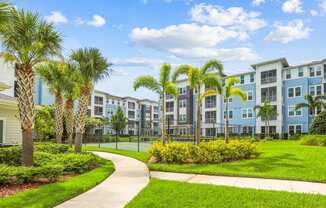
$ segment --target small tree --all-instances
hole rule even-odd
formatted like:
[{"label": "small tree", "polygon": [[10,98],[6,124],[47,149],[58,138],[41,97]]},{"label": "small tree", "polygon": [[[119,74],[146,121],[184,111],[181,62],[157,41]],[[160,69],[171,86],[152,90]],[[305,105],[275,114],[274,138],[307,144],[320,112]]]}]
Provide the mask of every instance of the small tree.
[{"label": "small tree", "polygon": [[55,122],[54,113],[55,115],[55,110],[53,106],[51,105],[49,106],[41,106],[36,109],[35,114],[35,128],[37,135],[38,139],[43,140],[47,140],[53,138],[55,133],[55,127],[54,129]]},{"label": "small tree", "polygon": [[324,111],[317,116],[316,117],[313,122],[309,129],[310,134],[314,134],[325,135],[326,133],[326,111]]},{"label": "small tree", "polygon": [[270,102],[265,100],[263,104],[264,105],[256,105],[254,108],[254,109],[256,112],[256,117],[260,117],[261,119],[265,121],[266,130],[267,132],[267,136],[269,136],[269,128],[270,120],[274,117],[278,115],[276,108],[271,105]]},{"label": "small tree", "polygon": [[111,118],[110,122],[112,129],[114,129],[116,133],[116,141],[117,143],[117,139],[121,131],[126,128],[127,122],[128,124],[128,119],[125,117],[123,112],[121,108],[119,107],[116,112]]}]

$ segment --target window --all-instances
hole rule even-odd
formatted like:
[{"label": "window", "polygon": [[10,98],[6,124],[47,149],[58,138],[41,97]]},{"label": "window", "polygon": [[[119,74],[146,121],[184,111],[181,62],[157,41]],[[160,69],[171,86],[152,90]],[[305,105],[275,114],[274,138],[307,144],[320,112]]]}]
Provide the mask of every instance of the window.
[{"label": "window", "polygon": [[290,117],[297,116],[301,116],[302,114],[302,109],[295,110],[295,106],[289,106],[288,111],[288,116]]},{"label": "window", "polygon": [[[232,103],[232,97],[230,97],[228,102],[231,103]],[[224,98],[224,103],[226,103],[226,98]]]},{"label": "window", "polygon": [[275,70],[273,70],[261,72],[261,84],[266,84],[276,82],[276,78],[277,74],[276,68]]},{"label": "window", "polygon": [[98,105],[103,105],[103,97],[97,96],[95,96],[94,99],[94,103]]},{"label": "window", "polygon": [[252,118],[253,116],[253,109],[242,109],[242,117],[243,119]]},{"label": "window", "polygon": [[297,134],[301,134],[302,132],[302,125],[289,125],[288,129],[288,133],[291,135]]},{"label": "window", "polygon": [[271,87],[267,88],[262,88],[261,91],[261,96],[262,102],[267,101],[268,101],[272,102],[277,100],[277,87]]},{"label": "window", "polygon": [[288,88],[288,96],[289,98],[300,97],[301,95],[301,87],[290,87],[292,88]]},{"label": "window", "polygon": [[180,88],[179,89],[179,95],[185,95],[186,93],[187,88],[186,87],[182,87]]},{"label": "window", "polygon": [[252,126],[243,126],[242,129],[242,133],[245,134],[251,135],[253,133],[254,127]]},{"label": "window", "polygon": [[291,79],[291,70],[286,70],[286,79]]},{"label": "window", "polygon": [[166,112],[173,112],[174,110],[174,102],[172,101],[168,102],[166,102]]},{"label": "window", "polygon": [[248,91],[247,94],[247,101],[252,101],[253,99],[253,92],[252,91]]},{"label": "window", "polygon": [[186,114],[179,114],[179,121],[184,122],[185,122],[187,118],[186,119]]},{"label": "window", "polygon": [[128,111],[128,118],[133,119],[135,118],[135,112],[133,111]]},{"label": "window", "polygon": [[128,102],[128,108],[131,109],[135,109],[135,103],[133,102]]},{"label": "window", "polygon": [[316,69],[316,73],[315,71],[316,75],[317,76],[321,76],[322,74],[321,66],[317,66]]},{"label": "window", "polygon": [[159,115],[157,114],[153,114],[154,119],[158,119],[159,117]]},{"label": "window", "polygon": [[240,75],[240,83],[243,84],[244,84],[245,80],[244,79],[244,75]]},{"label": "window", "polygon": [[94,114],[99,116],[103,115],[103,107],[99,106],[94,106]]},{"label": "window", "polygon": [[[233,111],[231,109],[229,112],[229,119],[233,119]],[[224,120],[226,117],[226,111],[224,111]]]},{"label": "window", "polygon": [[212,96],[207,96],[205,99],[205,108],[215,108],[216,106],[216,96],[214,95],[210,95]]},{"label": "window", "polygon": [[158,112],[159,111],[159,107],[158,106],[154,106],[154,112]]},{"label": "window", "polygon": [[315,69],[313,67],[309,67],[309,73],[310,77],[314,77],[315,75]]},{"label": "window", "polygon": [[205,113],[205,122],[208,123],[215,123],[216,121],[216,111],[208,111],[206,112]]},{"label": "window", "polygon": [[179,108],[186,108],[186,103],[187,105],[186,99],[181,99],[183,100],[179,100]]},{"label": "window", "polygon": [[304,75],[304,71],[302,67],[301,66],[298,70],[298,77],[303,77]]},{"label": "window", "polygon": [[173,122],[174,118],[174,115],[166,115],[166,121],[169,123]]},{"label": "window", "polygon": [[320,85],[313,85],[309,87],[309,94],[313,96],[322,95],[322,86]]},{"label": "window", "polygon": [[252,74],[254,73],[250,74],[250,82],[253,83],[254,81],[254,74]]},{"label": "window", "polygon": [[215,136],[216,134],[216,128],[206,128],[205,131],[206,131],[206,135],[204,136]]}]

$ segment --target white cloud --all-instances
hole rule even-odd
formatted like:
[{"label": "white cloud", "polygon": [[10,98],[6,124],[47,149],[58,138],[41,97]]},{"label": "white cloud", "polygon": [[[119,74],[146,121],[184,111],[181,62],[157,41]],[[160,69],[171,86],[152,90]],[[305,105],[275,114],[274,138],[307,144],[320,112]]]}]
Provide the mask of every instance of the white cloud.
[{"label": "white cloud", "polygon": [[116,66],[120,66],[137,67],[152,67],[157,66],[163,63],[165,61],[158,59],[153,59],[141,57],[131,57],[133,58],[122,59],[118,59],[111,62]]},{"label": "white cloud", "polygon": [[309,37],[311,31],[312,31],[309,27],[305,27],[305,26],[302,20],[293,20],[295,21],[291,21],[286,25],[282,24],[278,22],[274,24],[274,30],[273,30],[265,37],[265,41],[272,42],[280,42],[284,44],[293,41],[297,40],[306,39]]},{"label": "white cloud", "polygon": [[102,17],[96,14],[94,14],[92,20],[86,22],[86,24],[92,26],[97,27],[101,27],[106,24],[106,20]]},{"label": "white cloud", "polygon": [[324,0],[319,4],[321,5],[319,5],[323,12],[324,13],[326,13],[326,0]]},{"label": "white cloud", "polygon": [[310,10],[311,17],[312,16],[317,16],[318,15],[318,11],[314,10]]},{"label": "white cloud", "polygon": [[267,25],[265,21],[260,18],[261,14],[257,12],[252,12],[254,11],[249,12],[245,10],[241,7],[232,7],[225,9],[223,7],[215,5],[209,5],[203,3],[195,5],[191,10],[190,13],[193,21],[200,23],[205,24],[224,27],[231,30],[237,31],[238,33],[242,33],[242,36],[239,36],[240,40],[244,40],[244,37],[249,38],[249,33],[261,29]]},{"label": "white cloud", "polygon": [[239,34],[234,31],[225,29],[219,26],[212,26],[192,24],[182,24],[180,25],[172,25],[165,28],[158,29],[138,28],[133,29],[130,35],[131,41],[135,44],[161,51],[168,52],[168,53],[180,58],[202,59],[213,58],[218,58],[224,60],[252,60],[258,58],[256,52],[249,48],[241,48],[221,49],[216,47],[217,44],[230,39],[239,38]]},{"label": "white cloud", "polygon": [[112,71],[112,75],[117,76],[126,76],[129,74],[127,72],[120,70],[113,69]]},{"label": "white cloud", "polygon": [[253,6],[258,6],[266,2],[264,1],[266,0],[253,0],[252,3]]},{"label": "white cloud", "polygon": [[284,2],[282,6],[282,10],[286,13],[302,13],[302,11],[303,13],[302,4],[301,0],[288,0]]},{"label": "white cloud", "polygon": [[53,11],[52,10],[51,15],[47,16],[45,16],[45,20],[49,22],[54,24],[67,23],[68,21],[66,17],[59,11]]}]

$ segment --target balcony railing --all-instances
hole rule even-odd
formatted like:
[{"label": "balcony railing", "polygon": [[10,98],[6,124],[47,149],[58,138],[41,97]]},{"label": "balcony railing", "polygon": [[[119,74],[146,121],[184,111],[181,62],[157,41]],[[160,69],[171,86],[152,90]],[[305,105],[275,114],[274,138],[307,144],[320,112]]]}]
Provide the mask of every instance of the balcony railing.
[{"label": "balcony railing", "polygon": [[269,101],[267,102],[272,102],[277,101],[277,96],[262,96],[262,102]]},{"label": "balcony railing", "polygon": [[267,84],[276,82],[277,78],[276,80],[276,76],[272,76],[274,77],[266,77],[261,79],[261,84]]}]

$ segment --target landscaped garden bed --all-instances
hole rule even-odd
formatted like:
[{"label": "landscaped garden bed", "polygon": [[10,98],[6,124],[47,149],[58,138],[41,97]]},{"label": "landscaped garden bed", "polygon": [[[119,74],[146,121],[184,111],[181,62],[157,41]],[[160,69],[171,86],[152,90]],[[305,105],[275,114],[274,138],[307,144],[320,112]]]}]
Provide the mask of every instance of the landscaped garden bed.
[{"label": "landscaped garden bed", "polygon": [[306,135],[301,138],[301,144],[303,145],[320,146],[326,146],[326,135]]},{"label": "landscaped garden bed", "polygon": [[35,145],[34,160],[34,166],[28,167],[21,166],[21,146],[17,146],[0,148],[0,197],[5,197],[19,192],[38,187],[45,184],[66,180],[76,175],[87,172],[100,166],[100,161],[98,157],[90,153],[75,154],[68,145],[47,143],[40,143]]}]

